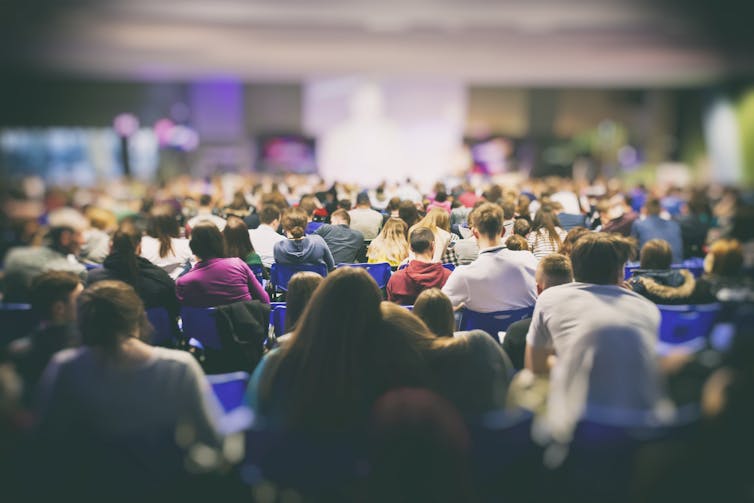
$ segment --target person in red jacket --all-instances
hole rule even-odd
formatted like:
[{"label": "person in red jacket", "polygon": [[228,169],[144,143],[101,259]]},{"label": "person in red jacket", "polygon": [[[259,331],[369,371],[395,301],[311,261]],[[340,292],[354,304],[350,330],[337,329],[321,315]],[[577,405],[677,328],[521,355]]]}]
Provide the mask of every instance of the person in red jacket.
[{"label": "person in red jacket", "polygon": [[430,229],[423,227],[415,228],[409,238],[411,249],[416,257],[405,267],[392,275],[387,285],[387,295],[389,301],[403,305],[412,305],[420,293],[426,289],[433,288],[442,288],[451,272],[440,263],[432,263],[435,243],[434,235]]}]

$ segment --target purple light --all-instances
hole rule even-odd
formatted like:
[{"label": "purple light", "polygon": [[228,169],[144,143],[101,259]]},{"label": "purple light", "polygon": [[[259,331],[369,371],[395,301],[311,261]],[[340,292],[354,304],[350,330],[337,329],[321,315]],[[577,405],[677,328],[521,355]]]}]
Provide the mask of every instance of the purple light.
[{"label": "purple light", "polygon": [[191,151],[197,148],[199,143],[199,138],[196,131],[188,127],[180,125],[177,125],[171,129],[169,142],[172,147],[187,151]]},{"label": "purple light", "polygon": [[175,125],[170,119],[164,118],[157,121],[154,125],[154,131],[157,138],[160,146],[166,146],[170,144],[171,133]]},{"label": "purple light", "polygon": [[137,131],[139,127],[139,121],[135,116],[129,113],[123,113],[116,116],[113,122],[113,127],[116,133],[117,134],[122,137],[129,137]]}]

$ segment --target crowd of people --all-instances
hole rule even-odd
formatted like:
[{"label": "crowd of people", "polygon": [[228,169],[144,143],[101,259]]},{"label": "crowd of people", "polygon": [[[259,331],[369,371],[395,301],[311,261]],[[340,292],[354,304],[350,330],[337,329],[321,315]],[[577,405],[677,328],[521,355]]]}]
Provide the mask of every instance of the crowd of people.
[{"label": "crowd of people", "polygon": [[[559,466],[554,448],[574,443],[585,420],[616,427],[676,424],[689,409],[699,429],[672,453],[672,469],[658,469],[640,482],[645,500],[683,494],[688,499],[725,495],[721,501],[750,501],[754,466],[753,406],[754,202],[736,188],[624,187],[614,180],[577,183],[566,179],[440,183],[422,190],[409,181],[369,189],[301,177],[267,180],[228,176],[207,180],[177,179],[153,188],[124,180],[111,187],[34,190],[32,182],[12,187],[3,202],[2,305],[31,304],[33,326],[8,325],[0,341],[0,470],[16,478],[12,488],[47,497],[55,491],[92,496],[92,487],[130,486],[119,496],[197,494],[187,480],[201,479],[208,488],[245,500],[268,478],[294,487],[304,499],[388,501],[500,501],[515,493],[514,500],[537,501],[558,494],[558,477],[545,477],[543,470]],[[282,482],[266,471],[253,442],[246,440],[246,461],[221,424],[222,410],[205,377],[211,369],[181,335],[181,309],[252,305],[267,318],[271,301],[286,303],[285,333],[256,344],[256,358],[238,361],[250,377],[244,400],[254,415],[246,437],[297,439],[289,454],[310,462],[303,470],[320,473],[314,464],[333,463],[317,484]],[[534,468],[515,481],[483,481],[477,470],[480,428],[488,428],[490,417],[513,417],[522,410],[533,414],[536,427],[522,435],[543,449]],[[658,354],[662,305],[720,304],[715,333],[728,331],[728,342],[717,345],[710,333],[703,349]],[[500,333],[458,329],[464,313],[515,312],[527,314]],[[164,307],[176,336],[155,346],[146,311]],[[301,271],[292,277],[283,297],[269,278],[274,265],[321,267],[327,275]],[[382,290],[365,268],[341,265],[386,263],[393,273]],[[254,458],[262,473],[248,476],[248,458]],[[565,501],[589,501],[585,489],[580,498],[562,492]],[[683,484],[677,470],[702,478]],[[331,458],[335,445],[346,461]]]}]

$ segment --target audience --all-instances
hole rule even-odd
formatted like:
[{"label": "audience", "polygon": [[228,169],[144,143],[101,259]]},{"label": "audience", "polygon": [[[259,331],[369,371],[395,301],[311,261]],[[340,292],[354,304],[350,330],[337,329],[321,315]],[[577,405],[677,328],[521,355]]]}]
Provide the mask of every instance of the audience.
[{"label": "audience", "polygon": [[528,307],[534,304],[536,297],[534,274],[536,269],[537,262],[530,252],[508,250],[502,244],[501,235],[503,231],[503,214],[500,207],[491,203],[485,203],[473,211],[471,226],[480,249],[478,258],[472,264],[453,270],[442,290],[449,298],[455,307],[463,306],[476,312],[493,312]]},{"label": "audience", "polygon": [[372,240],[378,235],[382,225],[383,219],[382,214],[372,209],[369,197],[366,192],[362,192],[357,195],[356,202],[356,207],[348,212],[350,217],[350,222],[351,228],[362,233],[365,240]]},{"label": "audience", "polygon": [[253,272],[244,261],[236,257],[226,258],[223,236],[214,223],[206,221],[197,223],[193,230],[190,245],[191,249],[198,259],[197,263],[191,270],[176,281],[176,290],[179,301],[184,305],[194,307],[211,307],[243,301],[259,300],[266,304],[270,302],[268,295],[259,283]]},{"label": "audience", "polygon": [[163,269],[174,279],[191,266],[192,253],[187,239],[180,237],[179,223],[173,209],[168,206],[160,206],[153,209],[149,217],[147,227],[147,234],[141,238],[141,256]]},{"label": "audience", "polygon": [[544,206],[536,212],[532,225],[531,230],[527,237],[529,249],[538,260],[549,254],[558,252],[567,233],[560,227],[560,223],[558,218],[550,206]]},{"label": "audience", "polygon": [[433,261],[435,254],[435,235],[430,228],[416,226],[410,234],[410,249],[414,257],[404,269],[400,269],[393,274],[387,284],[387,296],[389,301],[404,305],[412,305],[419,293],[428,288],[442,288],[451,273],[440,263]]},{"label": "audience", "polygon": [[277,232],[280,222],[280,210],[275,205],[265,205],[259,213],[259,217],[260,223],[257,228],[249,231],[249,234],[253,249],[257,251],[265,268],[269,269],[274,261],[274,248],[277,243],[285,240],[285,237]]},{"label": "audience", "polygon": [[344,210],[335,210],[330,217],[330,224],[324,224],[317,229],[315,233],[322,237],[330,250],[332,254],[335,264],[346,263],[353,263],[364,245],[364,237],[361,232],[350,228],[350,216],[348,212]]},{"label": "audience", "polygon": [[290,208],[283,214],[282,225],[288,239],[281,240],[274,245],[274,259],[276,263],[295,265],[305,264],[310,265],[325,265],[329,271],[335,267],[333,256],[323,238],[317,234],[305,235],[305,228],[307,224],[307,218],[305,212],[296,208]]},{"label": "audience", "polygon": [[380,233],[370,244],[367,250],[368,263],[375,263],[388,262],[394,268],[398,267],[408,256],[409,248],[408,242],[406,237],[408,229],[406,222],[399,218],[389,218],[385,223]]},{"label": "audience", "polygon": [[456,327],[456,323],[452,304],[446,295],[438,288],[430,288],[421,292],[416,299],[413,306],[413,314],[423,321],[434,335],[438,337],[453,337]]},{"label": "audience", "polygon": [[661,217],[662,207],[659,199],[648,199],[643,209],[645,215],[645,219],[633,221],[630,235],[638,240],[638,244],[640,249],[651,239],[662,239],[668,242],[672,251],[672,263],[680,263],[683,258],[683,244],[680,225],[676,222],[672,220],[666,220]]}]

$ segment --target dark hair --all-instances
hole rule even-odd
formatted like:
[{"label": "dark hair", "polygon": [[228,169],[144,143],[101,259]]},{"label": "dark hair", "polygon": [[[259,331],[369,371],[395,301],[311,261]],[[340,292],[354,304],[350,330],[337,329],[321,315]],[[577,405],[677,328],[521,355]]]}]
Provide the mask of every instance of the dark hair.
[{"label": "dark hair", "polygon": [[584,235],[588,234],[590,231],[586,228],[581,226],[577,226],[570,229],[562,243],[558,253],[568,256],[570,256],[572,250],[575,243]]},{"label": "dark hair", "polygon": [[419,220],[419,216],[418,211],[416,207],[412,201],[408,200],[404,200],[400,202],[398,210],[400,218],[407,224],[408,228],[412,227]]},{"label": "dark hair", "polygon": [[357,206],[368,205],[371,207],[371,202],[368,193],[364,191],[362,191],[357,195],[356,200],[356,204]]},{"label": "dark hair", "polygon": [[199,203],[200,206],[208,206],[212,203],[212,199],[211,195],[207,194],[204,194],[200,196]]},{"label": "dark hair", "polygon": [[400,206],[401,200],[399,197],[392,197],[388,202],[386,209],[391,212],[393,211],[397,211],[398,210]]},{"label": "dark hair", "polygon": [[531,230],[531,224],[527,219],[523,218],[517,218],[514,223],[513,230],[515,234],[524,237],[526,237]]},{"label": "dark hair", "polygon": [[421,319],[425,323],[432,333],[440,337],[453,337],[455,329],[455,320],[452,303],[446,295],[438,288],[431,288],[421,292],[414,302],[413,313]]},{"label": "dark hair", "polygon": [[120,258],[125,267],[117,271],[118,276],[124,281],[132,285],[136,283],[140,278],[137,255],[136,251],[140,243],[140,234],[132,224],[123,223],[114,234],[112,238],[112,243],[111,254],[117,254]]},{"label": "dark hair", "polygon": [[443,203],[443,202],[447,201],[447,196],[446,192],[442,191],[438,191],[435,196],[434,200],[439,203]]},{"label": "dark hair", "polygon": [[640,267],[643,269],[648,269],[663,270],[670,269],[672,262],[672,250],[669,243],[665,240],[661,239],[651,239],[645,243],[640,252]]},{"label": "dark hair", "polygon": [[527,240],[523,237],[519,235],[515,234],[507,238],[505,242],[505,246],[509,249],[515,251],[528,251],[529,249]]},{"label": "dark hair", "polygon": [[233,196],[232,202],[227,208],[234,210],[241,210],[245,212],[249,210],[249,205],[242,191],[236,191]]},{"label": "dark hair", "polygon": [[282,218],[282,224],[284,231],[288,232],[294,240],[301,238],[305,235],[305,229],[307,225],[307,215],[303,210],[296,208],[291,208],[285,211]]},{"label": "dark hair", "polygon": [[67,252],[64,248],[62,242],[64,235],[74,235],[77,231],[73,227],[66,225],[59,225],[50,228],[46,237],[52,249],[58,250],[67,255]]},{"label": "dark hair", "polygon": [[539,240],[539,230],[545,229],[549,240],[552,243],[558,248],[562,245],[562,240],[556,229],[561,227],[557,216],[550,206],[542,206],[536,213],[533,221],[531,230],[535,235],[535,242]]},{"label": "dark hair", "polygon": [[511,200],[506,200],[500,205],[503,211],[504,219],[508,220],[512,219],[515,215],[516,207],[515,202]]},{"label": "dark hair", "polygon": [[303,271],[293,275],[289,281],[286,297],[286,309],[285,322],[286,332],[292,331],[303,313],[313,293],[322,281],[323,277],[314,272],[308,271]]},{"label": "dark hair", "polygon": [[222,233],[225,241],[225,249],[227,257],[238,257],[245,261],[249,254],[254,251],[250,238],[248,228],[242,219],[236,216],[229,216],[225,227]]},{"label": "dark hair", "polygon": [[150,327],[146,317],[143,302],[132,287],[124,282],[113,280],[106,280],[95,283],[84,290],[78,300],[78,323],[83,345],[101,348],[111,355],[117,354],[119,350],[119,345],[122,340],[132,336],[133,332],[137,330],[137,336],[147,335]]},{"label": "dark hair", "polygon": [[30,286],[29,295],[33,311],[39,319],[46,320],[51,314],[51,308],[55,302],[66,302],[69,296],[77,287],[81,283],[79,278],[74,272],[60,271],[47,271],[35,277],[32,281]]},{"label": "dark hair", "polygon": [[280,218],[280,209],[274,205],[270,204],[263,206],[259,214],[260,222],[264,224],[270,224],[275,220]]},{"label": "dark hair", "polygon": [[339,209],[343,209],[347,211],[350,211],[352,207],[352,202],[348,199],[342,199],[338,201],[337,206]]},{"label": "dark hair", "polygon": [[410,247],[413,252],[420,254],[426,252],[430,247],[432,243],[434,243],[435,239],[434,235],[430,229],[425,227],[417,227],[410,233],[409,240]]},{"label": "dark hair", "polygon": [[201,260],[207,260],[215,258],[222,258],[226,256],[223,236],[215,224],[209,221],[200,221],[192,230],[191,237],[189,245],[193,253]]},{"label": "dark hair", "polygon": [[555,253],[543,257],[538,264],[538,267],[546,278],[547,287],[573,282],[573,270],[570,258],[564,255]]},{"label": "dark hair", "polygon": [[662,210],[662,206],[660,200],[656,198],[649,198],[645,203],[644,207],[648,215],[659,215]]},{"label": "dark hair", "polygon": [[571,260],[576,281],[595,284],[614,285],[622,278],[622,270],[632,251],[632,247],[628,240],[616,234],[600,233],[586,234],[577,241],[571,253]]},{"label": "dark hair", "polygon": [[317,202],[316,196],[308,194],[301,197],[298,207],[306,213],[307,217],[311,216],[317,208]]},{"label": "dark hair", "polygon": [[470,223],[479,233],[488,238],[497,238],[502,235],[503,227],[503,211],[497,204],[491,203],[485,203],[474,209],[470,216]]},{"label": "dark hair", "polygon": [[340,218],[346,222],[346,224],[350,226],[351,220],[350,215],[346,210],[342,209],[336,209],[330,216],[331,223],[333,218]]},{"label": "dark hair", "polygon": [[152,237],[157,238],[160,244],[159,253],[159,257],[166,257],[172,250],[172,245],[171,238],[175,238],[179,237],[179,226],[173,208],[167,205],[163,205],[153,208],[149,217],[147,227],[147,234]]}]

